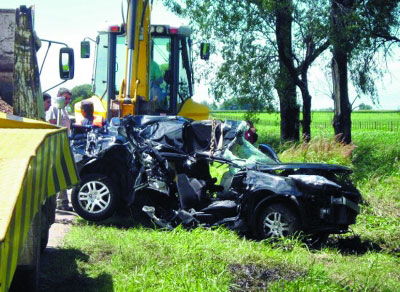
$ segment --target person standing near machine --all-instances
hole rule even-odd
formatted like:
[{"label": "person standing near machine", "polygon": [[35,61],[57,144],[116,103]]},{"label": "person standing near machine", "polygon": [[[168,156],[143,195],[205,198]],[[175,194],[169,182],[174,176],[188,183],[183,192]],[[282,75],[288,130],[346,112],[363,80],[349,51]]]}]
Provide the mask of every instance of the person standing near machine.
[{"label": "person standing near machine", "polygon": [[[46,113],[46,121],[47,121],[52,124],[62,126],[67,128],[70,129],[70,125],[71,123],[66,110],[65,109],[66,106],[71,102],[72,94],[70,90],[66,88],[60,88],[58,92],[57,97],[54,103],[52,101],[52,105]],[[60,117],[58,114],[60,111]]]},{"label": "person standing near machine", "polygon": [[245,133],[245,139],[248,141],[252,144],[256,143],[256,142],[258,138],[258,134],[256,133],[256,129],[252,121],[248,120],[246,121],[249,128]]},{"label": "person standing near machine", "polygon": [[[71,91],[66,88],[60,88],[58,92],[57,97],[55,101],[51,106],[46,113],[46,121],[52,124],[68,128],[69,131],[71,123],[67,112],[65,108],[71,101],[72,95]],[[57,199],[56,197],[57,204],[56,209],[64,211],[72,211],[73,209],[69,205],[68,195],[66,189],[57,193]]]},{"label": "person standing near machine", "polygon": [[50,94],[46,93],[44,93],[43,96],[44,111],[47,112],[51,106],[51,98]]},{"label": "person standing near machine", "polygon": [[81,125],[84,126],[94,126],[101,127],[104,125],[104,121],[102,117],[98,116],[94,116],[94,106],[92,102],[90,101],[83,100],[81,103],[81,111],[83,118],[82,122],[81,120]]}]

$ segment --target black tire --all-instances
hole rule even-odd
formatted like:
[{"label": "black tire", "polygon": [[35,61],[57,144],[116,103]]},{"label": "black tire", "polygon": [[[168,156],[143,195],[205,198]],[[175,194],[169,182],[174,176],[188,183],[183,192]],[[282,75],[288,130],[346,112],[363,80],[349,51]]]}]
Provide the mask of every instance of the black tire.
[{"label": "black tire", "polygon": [[300,221],[298,215],[290,208],[284,204],[280,203],[275,203],[270,205],[267,205],[258,213],[259,215],[256,221],[257,227],[256,229],[258,234],[258,239],[275,238],[291,236],[295,234],[300,231]]},{"label": "black tire", "polygon": [[110,218],[116,211],[118,204],[119,198],[112,180],[106,176],[101,174],[89,174],[83,177],[79,185],[73,189],[71,196],[71,201],[74,209],[79,216],[89,221],[101,221]]}]

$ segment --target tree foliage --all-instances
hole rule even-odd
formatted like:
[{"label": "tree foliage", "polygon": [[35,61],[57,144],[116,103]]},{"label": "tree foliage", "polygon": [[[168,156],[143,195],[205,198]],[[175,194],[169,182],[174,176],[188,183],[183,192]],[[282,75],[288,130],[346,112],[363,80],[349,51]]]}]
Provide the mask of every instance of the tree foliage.
[{"label": "tree foliage", "polygon": [[94,94],[92,90],[92,86],[89,84],[84,84],[76,86],[71,90],[72,95],[72,99],[70,104],[67,109],[71,114],[74,110],[74,108],[75,104],[83,100],[84,99],[92,97]]},{"label": "tree foliage", "polygon": [[331,38],[333,56],[332,61],[332,68],[335,108],[335,112],[333,124],[335,132],[344,143],[351,143],[351,107],[348,94],[348,71],[350,71],[350,77],[359,95],[369,95],[373,102],[377,99],[375,82],[385,69],[382,61],[390,54],[393,44],[400,42],[396,35],[399,27],[398,17],[399,13],[399,1],[395,1],[369,0],[331,0]]},{"label": "tree foliage", "polygon": [[399,35],[400,19],[400,9],[398,0],[384,1],[386,0],[359,0],[354,1],[353,8],[347,19],[348,26],[344,32],[349,36],[348,45],[350,50],[349,59],[350,78],[355,87],[359,96],[364,95],[369,96],[374,103],[378,102],[377,96],[376,83],[386,70],[387,57],[391,56],[393,52],[393,48],[400,43]]},{"label": "tree foliage", "polygon": [[[264,110],[265,105],[270,109],[277,94],[280,100],[282,138],[290,140],[298,139],[298,124],[299,108],[296,97],[296,86],[300,87],[309,114],[312,100],[308,90],[308,70],[317,57],[328,47],[326,34],[329,17],[327,0],[317,1],[306,0],[302,1],[253,0],[241,1],[211,1],[189,0],[183,1],[165,0],[166,5],[179,15],[190,18],[196,34],[196,38],[210,41],[215,44],[215,49],[222,59],[211,81],[211,91],[217,100],[221,100],[235,98],[239,104],[247,104],[250,110]],[[307,114],[307,122],[311,123],[311,115]]]},{"label": "tree foliage", "polygon": [[358,110],[372,110],[373,108],[371,105],[363,103],[362,103],[358,105]]},{"label": "tree foliage", "polygon": [[273,99],[273,83],[276,64],[273,60],[277,58],[276,53],[268,44],[270,36],[273,32],[264,21],[260,21],[260,11],[253,5],[249,5],[248,1],[198,1],[165,1],[174,11],[181,15],[192,19],[192,27],[195,32],[197,40],[212,42],[214,50],[222,59],[217,61],[218,69],[212,73],[211,91],[216,100],[220,101],[234,97],[242,104],[248,104],[254,111],[270,103]]},{"label": "tree foliage", "polygon": [[[345,110],[345,118],[336,119],[336,124],[348,123],[349,134],[351,130],[351,105],[349,105],[348,86],[349,80],[353,83],[359,96],[368,94],[374,103],[377,99],[375,83],[384,70],[385,57],[390,55],[392,47],[400,41],[397,35],[399,26],[399,0],[390,1],[378,0],[247,0],[240,1],[206,0],[162,0],[170,9],[179,15],[190,18],[195,34],[195,39],[213,43],[218,57],[211,63],[214,70],[202,72],[210,82],[212,93],[217,100],[236,99],[238,104],[251,104],[253,109],[261,109],[264,104],[271,105],[276,94],[280,99],[281,120],[285,119],[290,128],[296,127],[298,115],[298,106],[296,100],[296,86],[301,93],[303,108],[303,135],[310,137],[311,111],[311,95],[308,88],[308,71],[317,58],[330,47],[335,61],[341,58],[341,70],[332,71],[334,87],[338,93],[335,106],[338,112]],[[285,137],[285,120],[281,125],[281,138],[296,139],[295,135]]]},{"label": "tree foliage", "polygon": [[74,100],[80,97],[82,98],[80,99],[85,99],[90,97],[93,96],[92,86],[89,84],[82,84],[84,85],[79,85],[74,87],[71,91],[72,95],[72,100]]}]

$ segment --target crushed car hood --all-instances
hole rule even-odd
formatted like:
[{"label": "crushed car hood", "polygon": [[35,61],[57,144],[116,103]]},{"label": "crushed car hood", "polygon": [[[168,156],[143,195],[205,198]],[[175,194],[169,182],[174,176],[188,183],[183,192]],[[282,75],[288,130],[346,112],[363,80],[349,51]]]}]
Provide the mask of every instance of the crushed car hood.
[{"label": "crushed car hood", "polygon": [[285,164],[258,164],[256,165],[256,169],[260,171],[265,171],[288,170],[299,170],[303,169],[305,170],[326,171],[338,173],[350,173],[353,171],[349,168],[344,166],[332,164],[312,163],[289,163]]}]

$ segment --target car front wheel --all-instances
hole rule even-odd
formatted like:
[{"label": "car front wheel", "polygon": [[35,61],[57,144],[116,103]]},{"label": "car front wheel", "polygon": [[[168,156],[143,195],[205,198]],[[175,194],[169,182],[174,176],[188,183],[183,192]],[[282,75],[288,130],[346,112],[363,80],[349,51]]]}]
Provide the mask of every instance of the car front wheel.
[{"label": "car front wheel", "polygon": [[99,221],[104,220],[110,217],[115,213],[117,206],[117,194],[113,183],[110,178],[99,174],[88,174],[90,175],[84,176],[79,185],[75,187],[71,195],[71,199],[73,207],[77,214],[83,218],[90,221]]},{"label": "car front wheel", "polygon": [[280,203],[277,203],[265,206],[263,210],[259,214],[257,222],[258,237],[261,239],[285,237],[293,235],[300,230],[300,223],[297,214],[284,204]]}]

